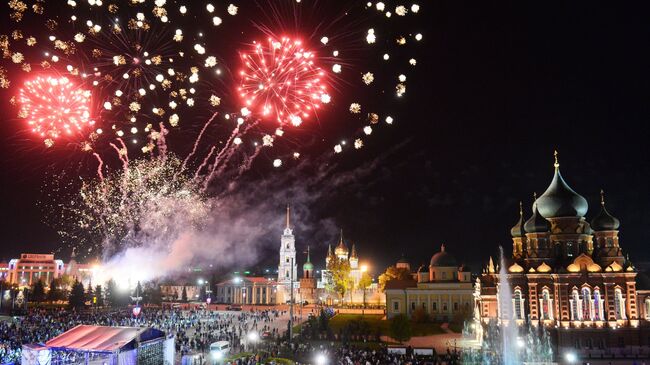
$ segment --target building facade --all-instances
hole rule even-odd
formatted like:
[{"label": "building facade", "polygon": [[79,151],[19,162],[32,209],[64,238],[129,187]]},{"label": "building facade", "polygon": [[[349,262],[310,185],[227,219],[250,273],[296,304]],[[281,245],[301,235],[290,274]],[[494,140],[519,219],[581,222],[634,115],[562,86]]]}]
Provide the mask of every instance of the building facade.
[{"label": "building facade", "polygon": [[[391,318],[398,314],[403,314],[411,316],[418,310],[424,311],[429,317],[435,320],[446,321],[471,315],[474,300],[471,273],[464,265],[459,265],[455,258],[442,245],[440,251],[432,256],[428,270],[421,268],[413,275],[415,279],[411,280],[393,280],[386,283],[385,292],[386,309],[387,317]],[[396,266],[402,268],[411,268],[406,259],[401,259]]]},{"label": "building facade", "polygon": [[65,273],[65,269],[63,261],[59,259],[55,259],[53,254],[29,254],[23,253],[19,259],[13,259],[9,261],[7,271],[7,283],[16,284],[20,286],[29,286],[40,280],[47,285],[55,278],[59,278]]},{"label": "building facade", "polygon": [[640,306],[636,285],[637,270],[625,254],[619,243],[619,221],[606,210],[604,196],[601,191],[600,210],[589,223],[585,217],[588,210],[587,200],[572,189],[562,177],[556,155],[554,175],[549,186],[539,198],[535,196],[530,217],[525,222],[521,204],[518,223],[511,229],[512,242],[512,256],[502,261],[499,265],[503,266],[512,292],[512,305],[499,303],[499,292],[502,287],[499,281],[499,267],[491,260],[475,284],[475,317],[483,323],[516,321],[520,325],[544,326],[551,331],[559,349],[570,348],[579,351],[586,357],[591,352],[613,347],[645,346],[650,345],[650,340],[644,328],[646,319],[640,317]]},{"label": "building facade", "polygon": [[272,305],[276,304],[278,283],[274,280],[262,277],[235,277],[235,278],[216,284],[216,303],[248,305]]}]

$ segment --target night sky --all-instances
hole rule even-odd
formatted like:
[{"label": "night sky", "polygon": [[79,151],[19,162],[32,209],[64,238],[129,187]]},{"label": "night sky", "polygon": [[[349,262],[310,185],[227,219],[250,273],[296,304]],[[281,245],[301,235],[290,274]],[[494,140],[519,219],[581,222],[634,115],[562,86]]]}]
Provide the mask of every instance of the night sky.
[{"label": "night sky", "polygon": [[[362,260],[370,261],[375,272],[398,260],[403,253],[415,266],[428,261],[442,243],[459,259],[477,272],[490,255],[495,255],[499,244],[511,249],[510,229],[518,218],[518,202],[523,200],[525,218],[529,217],[533,192],[543,193],[553,177],[553,150],[558,149],[562,174],[569,185],[589,201],[588,220],[599,212],[599,189],[605,190],[608,211],[621,220],[621,245],[634,263],[650,261],[650,251],[645,247],[650,241],[650,194],[647,189],[650,176],[649,143],[650,52],[647,47],[650,33],[647,17],[649,9],[610,3],[604,6],[591,2],[524,3],[520,2],[468,2],[454,1],[423,2],[422,29],[426,51],[419,54],[418,77],[409,79],[407,96],[400,103],[399,123],[372,136],[363,150],[331,156],[330,161],[344,174],[376,162],[375,167],[355,186],[330,195],[311,208],[309,225],[317,232],[320,221],[330,220],[343,229],[345,238],[355,243]],[[57,249],[61,243],[54,230],[43,222],[44,216],[37,204],[46,174],[77,163],[58,163],[46,168],[42,160],[51,161],[24,135],[16,135],[18,122],[3,111],[0,131],[0,219],[2,226],[0,257],[8,259],[22,252],[47,252]],[[306,236],[296,229],[297,244],[316,246],[312,257],[320,266],[328,243],[337,244],[336,231],[328,228],[329,241],[312,242],[322,234]],[[270,242],[279,242],[285,206],[277,204],[278,227],[269,227]],[[248,179],[272,179],[275,172],[265,171]],[[278,259],[271,257],[261,263],[269,266]],[[1,108],[10,108],[4,99]]]}]

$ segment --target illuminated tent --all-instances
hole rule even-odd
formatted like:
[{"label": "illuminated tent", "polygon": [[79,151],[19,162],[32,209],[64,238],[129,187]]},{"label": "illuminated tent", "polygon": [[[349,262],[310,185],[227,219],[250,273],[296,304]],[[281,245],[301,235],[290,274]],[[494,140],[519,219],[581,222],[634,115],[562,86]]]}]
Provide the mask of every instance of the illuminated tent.
[{"label": "illuminated tent", "polygon": [[173,364],[174,354],[174,338],[167,339],[164,332],[152,328],[142,327],[115,327],[80,325],[46,342],[44,346],[40,345],[23,345],[23,365],[46,365],[87,364],[126,365]]}]

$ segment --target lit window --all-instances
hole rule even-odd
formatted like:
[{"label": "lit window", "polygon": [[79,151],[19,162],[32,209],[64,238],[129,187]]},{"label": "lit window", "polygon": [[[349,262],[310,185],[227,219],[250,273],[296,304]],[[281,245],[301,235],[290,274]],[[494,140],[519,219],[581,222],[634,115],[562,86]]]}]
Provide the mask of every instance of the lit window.
[{"label": "lit window", "polygon": [[580,308],[580,304],[579,294],[577,289],[573,289],[570,301],[571,305],[571,319],[575,321],[576,320],[580,320],[582,314]]},{"label": "lit window", "polygon": [[549,290],[545,288],[545,289],[542,290],[542,293],[540,301],[541,313],[541,319],[545,320],[549,320],[553,318],[551,309],[552,307],[552,299],[550,298],[550,294]]},{"label": "lit window", "polygon": [[595,289],[594,292],[594,320],[602,320],[604,319],[603,312],[602,301],[599,289]]},{"label": "lit window", "polygon": [[591,300],[591,293],[589,289],[589,288],[584,287],[586,288],[582,288],[582,318],[585,320],[592,320],[593,316],[592,306],[593,304]]},{"label": "lit window", "polygon": [[625,312],[625,300],[623,296],[622,292],[620,288],[615,288],[614,298],[615,316],[617,320],[622,320],[626,319]]},{"label": "lit window", "polygon": [[522,294],[521,290],[518,289],[514,291],[514,300],[513,298],[514,303],[513,307],[514,309],[514,315],[516,319],[523,319],[524,315],[523,301]]}]

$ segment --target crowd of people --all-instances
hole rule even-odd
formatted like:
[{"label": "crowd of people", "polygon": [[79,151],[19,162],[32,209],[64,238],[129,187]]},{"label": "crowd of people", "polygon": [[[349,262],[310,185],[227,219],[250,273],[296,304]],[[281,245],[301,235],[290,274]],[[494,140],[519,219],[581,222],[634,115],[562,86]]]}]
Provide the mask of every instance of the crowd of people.
[{"label": "crowd of people", "polygon": [[[136,319],[128,308],[118,310],[91,310],[79,312],[61,309],[54,310],[32,309],[26,315],[0,321],[0,364],[20,363],[22,345],[29,343],[42,343],[80,324],[87,324],[107,326],[138,326],[158,329],[175,338],[176,356],[179,363],[183,356],[197,356],[200,362],[209,360],[210,344],[219,341],[229,341],[231,355],[246,352],[246,356],[223,361],[228,365],[249,365],[273,362],[278,357],[295,359],[297,364],[316,363],[315,356],[321,356],[328,359],[327,364],[344,365],[370,365],[387,364],[391,365],[448,364],[459,364],[459,354],[449,350],[445,353],[426,356],[417,356],[410,350],[404,354],[392,353],[385,347],[376,347],[353,346],[330,343],[314,345],[310,342],[302,342],[296,339],[290,344],[284,336],[288,317],[286,311],[282,311],[270,309],[235,312],[211,311],[203,309],[193,310],[145,308]],[[252,342],[249,333],[254,333],[264,338],[257,337]]]},{"label": "crowd of people", "polygon": [[43,343],[80,324],[86,324],[106,326],[125,326],[148,327],[158,329],[175,338],[176,352],[179,357],[188,354],[209,352],[209,345],[216,341],[228,341],[234,351],[242,351],[247,344],[246,335],[252,331],[269,334],[269,338],[279,336],[280,330],[274,324],[285,312],[274,310],[262,310],[242,312],[222,312],[202,310],[158,309],[145,309],[135,318],[129,308],[119,310],[91,310],[79,312],[61,309],[54,310],[32,309],[23,316],[9,318],[0,322],[0,364],[18,363],[21,357],[23,344]]}]

